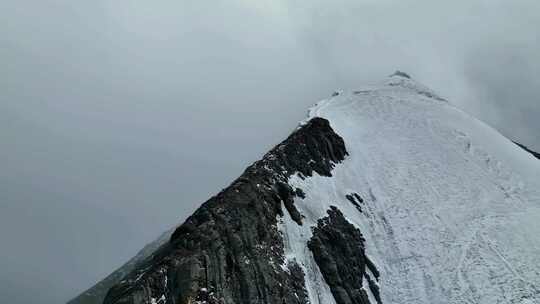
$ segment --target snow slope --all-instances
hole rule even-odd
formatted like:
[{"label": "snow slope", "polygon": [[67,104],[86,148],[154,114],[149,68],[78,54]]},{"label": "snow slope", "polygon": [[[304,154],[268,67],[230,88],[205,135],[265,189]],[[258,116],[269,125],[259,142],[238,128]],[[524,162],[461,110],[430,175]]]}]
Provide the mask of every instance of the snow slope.
[{"label": "snow slope", "polygon": [[[307,194],[305,199],[295,198],[295,205],[306,218],[300,227],[286,214],[281,220],[280,228],[284,236],[287,259],[299,261],[307,275],[306,283],[311,303],[335,303],[307,245],[312,234],[311,229],[332,205],[337,206],[353,224],[360,228],[366,239],[366,253],[381,271],[380,283],[382,303],[514,303],[527,304],[540,302],[540,161],[485,124],[456,108],[419,83],[402,75],[394,75],[385,81],[350,92],[345,92],[320,102],[309,111],[308,118],[321,117],[329,120],[332,127],[344,140],[349,156],[332,171],[332,177],[315,176],[305,179],[295,176],[289,180],[291,186],[300,188]],[[351,193],[358,193],[364,200],[361,213],[344,197]]]}]

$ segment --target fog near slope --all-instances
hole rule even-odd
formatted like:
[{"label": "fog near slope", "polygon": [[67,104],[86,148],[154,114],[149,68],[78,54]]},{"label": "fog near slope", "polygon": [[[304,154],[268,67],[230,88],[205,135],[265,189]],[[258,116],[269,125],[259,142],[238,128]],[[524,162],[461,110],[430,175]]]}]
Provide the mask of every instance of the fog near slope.
[{"label": "fog near slope", "polygon": [[201,203],[239,175],[245,167],[289,134],[311,104],[330,95],[337,88],[352,88],[367,81],[377,80],[400,68],[471,113],[493,125],[507,135],[540,151],[538,88],[540,84],[540,4],[536,1],[367,1],[266,1],[107,1],[77,2],[62,0],[20,1],[0,1],[0,166],[0,240],[3,248],[0,260],[0,301],[14,303],[62,303],[94,283],[135,254],[137,250],[174,224],[180,222]]}]

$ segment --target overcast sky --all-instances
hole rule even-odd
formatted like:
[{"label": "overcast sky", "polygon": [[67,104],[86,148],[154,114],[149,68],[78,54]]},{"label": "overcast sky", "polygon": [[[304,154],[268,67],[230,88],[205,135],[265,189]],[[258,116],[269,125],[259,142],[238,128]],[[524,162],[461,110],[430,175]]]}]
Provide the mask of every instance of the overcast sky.
[{"label": "overcast sky", "polygon": [[207,198],[229,184],[244,168],[289,134],[313,103],[330,95],[336,88],[351,89],[367,81],[378,80],[400,68],[465,110],[496,127],[507,136],[540,151],[540,9],[539,0],[468,0],[456,1],[412,0],[211,0],[110,1],[36,0],[0,0],[0,302],[13,304],[62,303],[98,281],[135,254],[142,246],[173,225],[180,222]]}]

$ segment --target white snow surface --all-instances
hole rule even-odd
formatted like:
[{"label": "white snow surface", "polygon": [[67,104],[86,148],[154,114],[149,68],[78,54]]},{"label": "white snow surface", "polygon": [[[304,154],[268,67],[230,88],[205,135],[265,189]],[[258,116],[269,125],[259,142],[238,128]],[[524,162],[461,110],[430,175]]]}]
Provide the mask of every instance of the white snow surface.
[{"label": "white snow surface", "polygon": [[[465,303],[492,304],[499,303],[540,304],[540,162],[489,126],[458,109],[413,80],[394,75],[381,83],[338,95],[318,103],[309,112],[307,120],[316,117],[329,119],[332,129],[344,139],[349,156],[335,167],[331,177],[315,176],[304,179],[294,175],[289,181],[291,186],[300,188],[307,194],[305,199],[295,198],[295,205],[305,217],[303,225],[299,226],[286,214],[281,220],[279,227],[284,236],[287,261],[298,261],[304,270],[310,303],[336,303],[306,244],[312,234],[311,229],[332,205],[337,206],[351,223],[358,227],[366,238],[366,252],[381,272],[380,284],[382,303]],[[354,192],[364,199],[361,214],[344,196]]]}]

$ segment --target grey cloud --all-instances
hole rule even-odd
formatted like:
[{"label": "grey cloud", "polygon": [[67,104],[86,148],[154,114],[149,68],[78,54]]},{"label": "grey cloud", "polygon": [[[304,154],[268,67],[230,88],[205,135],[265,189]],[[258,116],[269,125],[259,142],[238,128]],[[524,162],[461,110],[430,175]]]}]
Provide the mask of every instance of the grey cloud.
[{"label": "grey cloud", "polygon": [[540,60],[529,60],[537,57],[536,53],[540,48],[540,44],[517,43],[501,46],[493,45],[469,57],[467,63],[465,71],[466,78],[476,90],[477,98],[470,104],[480,116],[489,123],[496,126],[504,134],[514,140],[525,143],[536,149],[540,148],[540,125],[538,117],[540,117],[540,99],[537,88],[540,88]]},{"label": "grey cloud", "polygon": [[536,1],[395,1],[391,0],[287,1],[147,1],[102,1],[80,2],[57,0],[0,2],[0,164],[0,239],[2,243],[0,301],[15,303],[61,303],[106,275],[167,228],[179,222],[210,195],[217,192],[270,147],[289,134],[311,104],[330,95],[336,88],[351,88],[402,69],[474,115],[494,125],[505,134],[540,151],[537,94],[540,65],[538,35],[540,4]]}]

